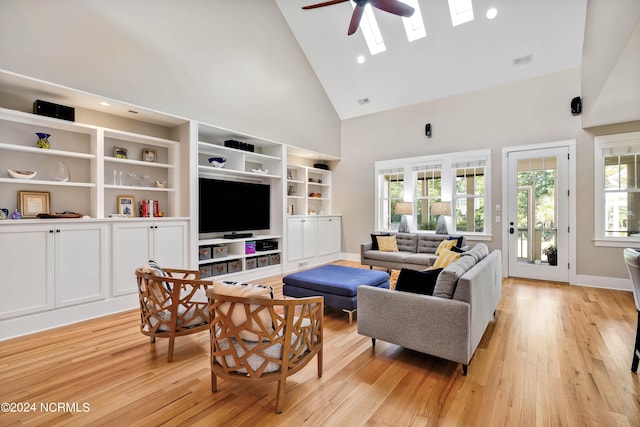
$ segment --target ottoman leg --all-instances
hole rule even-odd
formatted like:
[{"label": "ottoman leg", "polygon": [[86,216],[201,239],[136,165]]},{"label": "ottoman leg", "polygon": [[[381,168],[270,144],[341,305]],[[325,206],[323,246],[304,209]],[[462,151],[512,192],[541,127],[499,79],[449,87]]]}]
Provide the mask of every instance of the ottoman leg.
[{"label": "ottoman leg", "polygon": [[349,323],[351,326],[352,322],[353,314],[356,310],[356,309],[351,310],[343,309],[343,311],[347,313],[349,317]]}]

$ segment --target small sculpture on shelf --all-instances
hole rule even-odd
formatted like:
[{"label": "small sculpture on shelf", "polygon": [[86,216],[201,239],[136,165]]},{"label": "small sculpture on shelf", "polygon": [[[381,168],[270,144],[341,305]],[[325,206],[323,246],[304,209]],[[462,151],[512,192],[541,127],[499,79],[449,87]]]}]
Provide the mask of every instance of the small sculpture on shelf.
[{"label": "small sculpture on shelf", "polygon": [[55,178],[57,181],[64,182],[68,182],[70,179],[70,171],[68,166],[63,162],[58,162],[58,167],[56,171]]},{"label": "small sculpture on shelf", "polygon": [[50,143],[47,139],[52,135],[45,133],[37,132],[36,135],[38,136],[38,140],[36,144],[36,147],[44,149],[50,149]]}]

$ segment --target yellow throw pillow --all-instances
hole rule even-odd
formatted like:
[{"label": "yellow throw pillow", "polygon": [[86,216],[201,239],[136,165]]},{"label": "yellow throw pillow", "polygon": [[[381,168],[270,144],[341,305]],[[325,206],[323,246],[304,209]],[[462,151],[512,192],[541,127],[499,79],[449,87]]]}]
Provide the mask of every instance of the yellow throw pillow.
[{"label": "yellow throw pillow", "polygon": [[456,238],[451,240],[443,240],[439,245],[435,252],[435,255],[440,255],[442,251],[446,250],[450,250],[457,242]]},{"label": "yellow throw pillow", "polygon": [[396,286],[400,272],[400,270],[398,270],[392,269],[390,275],[389,282],[390,284],[389,289],[393,290],[397,287]]},{"label": "yellow throw pillow", "polygon": [[377,236],[378,245],[380,251],[393,252],[399,252],[397,244],[396,236]]},{"label": "yellow throw pillow", "polygon": [[443,250],[438,257],[434,263],[433,268],[445,268],[452,263],[459,259],[460,254],[449,250]]}]

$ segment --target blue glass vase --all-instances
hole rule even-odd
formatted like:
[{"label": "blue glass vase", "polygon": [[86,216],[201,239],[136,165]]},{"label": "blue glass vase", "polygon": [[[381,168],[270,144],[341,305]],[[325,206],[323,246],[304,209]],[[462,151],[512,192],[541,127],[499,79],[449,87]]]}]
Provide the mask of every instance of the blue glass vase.
[{"label": "blue glass vase", "polygon": [[50,143],[47,139],[51,136],[50,134],[37,132],[36,134],[39,138],[36,144],[36,147],[46,149],[50,149]]}]

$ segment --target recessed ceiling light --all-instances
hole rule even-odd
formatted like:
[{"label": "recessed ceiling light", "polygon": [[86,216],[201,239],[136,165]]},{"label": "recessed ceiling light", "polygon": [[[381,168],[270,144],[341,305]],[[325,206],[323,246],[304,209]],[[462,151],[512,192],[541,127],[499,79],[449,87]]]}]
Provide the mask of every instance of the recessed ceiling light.
[{"label": "recessed ceiling light", "polygon": [[359,64],[363,64],[366,60],[365,56],[363,55],[359,55],[356,60]]},{"label": "recessed ceiling light", "polygon": [[105,101],[103,101],[99,102],[100,105],[105,106],[110,106],[110,104],[109,103]]},{"label": "recessed ceiling light", "polygon": [[498,12],[496,8],[491,8],[487,10],[486,15],[487,19],[493,19],[497,16]]}]

